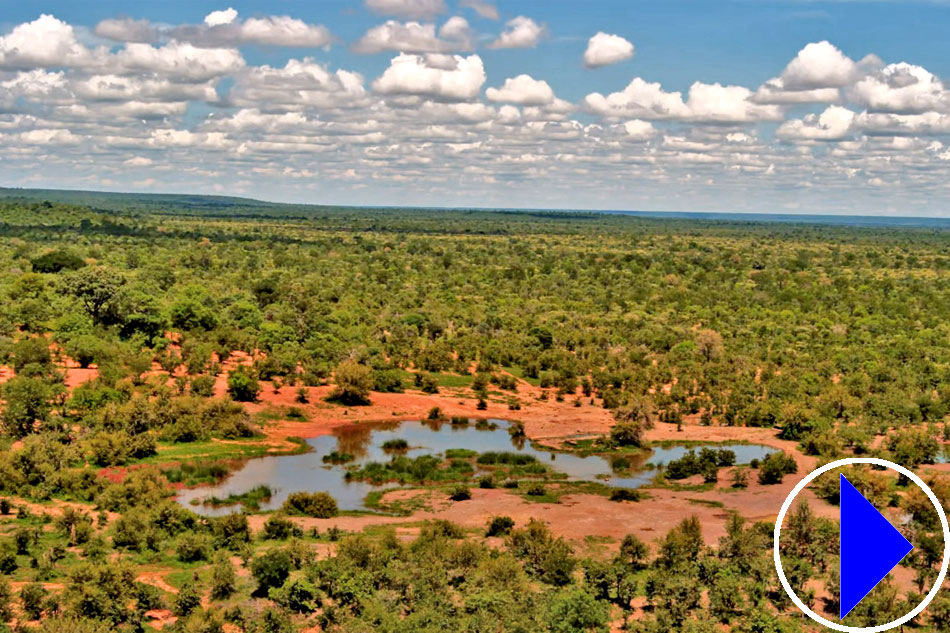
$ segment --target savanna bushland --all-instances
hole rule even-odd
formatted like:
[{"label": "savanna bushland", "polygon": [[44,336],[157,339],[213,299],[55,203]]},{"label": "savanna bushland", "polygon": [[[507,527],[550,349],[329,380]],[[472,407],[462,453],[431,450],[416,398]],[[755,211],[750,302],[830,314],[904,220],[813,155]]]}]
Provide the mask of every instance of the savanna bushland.
[{"label": "savanna bushland", "polygon": [[[267,487],[220,503],[242,503],[245,512],[209,519],[175,502],[175,488],[219,481],[244,460],[275,452],[271,431],[316,409],[340,416],[388,393],[433,399],[432,420],[446,419],[435,400],[447,391],[474,417],[490,406],[504,406],[514,421],[538,402],[609,412],[612,428],[592,439],[559,448],[625,456],[647,450],[655,428],[760,428],[786,448],[755,464],[737,466],[725,451],[697,450],[667,467],[641,492],[558,482],[547,467],[501,453],[408,457],[404,446],[390,445],[391,460],[347,471],[353,478],[430,488],[450,503],[465,504],[480,489],[501,489],[555,504],[562,486],[627,504],[647,503],[652,490],[725,488],[734,496],[783,483],[806,457],[816,464],[847,455],[878,455],[923,471],[942,500],[950,494],[936,464],[950,435],[950,234],[940,230],[678,220],[589,213],[359,209],[273,205],[229,198],[7,192],[0,204],[0,397],[0,619],[9,630],[56,632],[143,631],[502,631],[720,631],[763,633],[813,630],[780,588],[771,559],[771,523],[728,513],[723,536],[709,543],[696,517],[663,527],[651,541],[633,535],[592,545],[574,541],[540,520],[517,522],[501,514],[474,528],[439,519],[413,523],[409,531],[378,525],[348,532],[331,523],[343,515],[332,497],[320,491],[291,495],[280,512],[255,512]],[[934,579],[943,547],[933,507],[911,486],[882,472],[857,469],[848,478],[881,507],[899,508],[917,548],[904,565],[907,588],[884,583],[845,621],[853,625],[879,623],[908,611]],[[815,608],[836,612],[837,525],[802,503],[787,520],[782,552],[788,579]],[[950,629],[950,601],[940,596],[915,623],[921,632]],[[272,391],[291,391],[299,407],[262,408]],[[837,503],[833,483],[815,488],[819,503]],[[304,450],[300,441],[283,441],[276,451]],[[326,461],[345,465],[353,457],[340,450]]]}]

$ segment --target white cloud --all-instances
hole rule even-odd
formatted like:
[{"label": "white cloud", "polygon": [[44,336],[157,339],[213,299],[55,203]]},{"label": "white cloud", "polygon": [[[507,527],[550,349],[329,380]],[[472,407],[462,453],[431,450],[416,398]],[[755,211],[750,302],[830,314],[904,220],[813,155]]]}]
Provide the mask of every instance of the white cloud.
[{"label": "white cloud", "polygon": [[757,103],[779,105],[814,103],[834,103],[840,100],[841,94],[839,88],[818,88],[807,90],[786,90],[782,78],[775,78],[766,82],[759,87],[751,99]]},{"label": "white cloud", "polygon": [[596,68],[620,62],[632,58],[634,54],[634,45],[623,37],[602,32],[599,32],[589,39],[588,45],[583,57],[584,65],[589,68]]},{"label": "white cloud", "polygon": [[486,78],[483,63],[478,54],[465,57],[457,55],[451,57],[455,68],[446,68],[444,64],[446,56],[438,56],[433,64],[428,57],[418,55],[402,54],[391,60],[390,65],[379,78],[374,81],[373,88],[377,93],[395,95],[416,95],[449,100],[468,100],[477,97]]},{"label": "white cloud", "polygon": [[202,81],[240,70],[245,64],[243,57],[236,49],[200,48],[188,43],[173,41],[160,47],[139,43],[130,43],[115,55],[120,65],[126,69],[150,71],[164,74],[170,77],[186,79],[194,81]]},{"label": "white cloud", "polygon": [[437,36],[435,24],[422,24],[418,22],[401,23],[391,20],[381,25],[369,29],[353,48],[355,52],[370,54],[388,50],[409,53],[462,51],[471,50],[473,35],[468,23],[464,18],[454,16],[443,24]]},{"label": "white cloud", "polygon": [[480,17],[493,20],[499,19],[499,14],[496,6],[493,4],[484,0],[461,0],[459,6],[463,8],[469,8],[476,12]]},{"label": "white cloud", "polygon": [[623,124],[624,131],[630,139],[641,141],[651,139],[656,133],[656,129],[650,122],[634,119]]},{"label": "white cloud", "polygon": [[537,46],[541,38],[546,32],[546,27],[542,24],[540,25],[530,18],[523,16],[518,16],[506,22],[506,28],[495,41],[490,44],[490,48],[531,48]]},{"label": "white cloud", "polygon": [[204,19],[205,24],[210,27],[229,24],[233,23],[237,17],[239,13],[234,9],[230,7],[228,9],[215,11],[208,14]]},{"label": "white cloud", "polygon": [[51,15],[43,14],[35,21],[18,25],[7,35],[0,37],[0,67],[24,68],[57,67],[81,67],[94,63],[94,54],[79,42],[72,26],[59,20]]},{"label": "white cloud", "polygon": [[781,110],[778,106],[758,104],[751,100],[752,94],[749,89],[739,86],[726,86],[696,82],[691,86],[687,101],[683,101],[681,92],[665,92],[660,83],[651,83],[637,77],[622,91],[605,96],[599,93],[588,94],[583,103],[588,111],[612,119],[634,118],[659,120],[664,119],[720,123],[726,123],[780,120]]},{"label": "white cloud", "polygon": [[864,105],[873,111],[877,111],[910,114],[931,111],[950,112],[950,93],[939,78],[922,67],[906,63],[898,63],[889,65],[855,83],[849,92],[850,97],[858,103]]},{"label": "white cloud", "polygon": [[170,40],[185,42],[202,47],[233,47],[252,44],[285,47],[326,47],[332,43],[332,34],[325,26],[306,22],[289,16],[269,16],[249,18],[243,21],[237,19],[237,12],[232,9],[211,12],[202,24],[186,24],[174,26],[155,25],[146,20],[118,19],[107,19],[96,25],[95,32],[98,36],[122,42],[151,43]]},{"label": "white cloud", "polygon": [[489,101],[513,103],[521,105],[544,105],[552,103],[555,98],[554,92],[546,81],[534,79],[525,73],[513,78],[508,78],[500,88],[489,87],[486,92],[486,96]]},{"label": "white cloud", "polygon": [[213,102],[217,100],[217,94],[213,86],[208,83],[174,82],[165,78],[110,75],[95,75],[72,82],[72,86],[76,96],[95,101],[123,101],[153,99],[165,101],[198,101]]},{"label": "white cloud", "polygon": [[302,60],[290,59],[282,69],[265,66],[247,68],[236,76],[235,83],[227,97],[229,104],[245,107],[256,107],[276,111],[295,110],[308,107],[323,108],[351,107],[363,104],[366,94],[363,77],[357,73],[344,70],[332,71],[309,57]]},{"label": "white cloud", "polygon": [[365,0],[366,7],[377,13],[388,15],[394,15],[414,19],[430,19],[446,11],[444,0]]},{"label": "white cloud", "polygon": [[119,18],[117,19],[107,19],[100,22],[96,25],[94,32],[97,36],[121,42],[132,42],[149,43],[157,41],[160,37],[160,30],[147,20],[135,20],[131,18]]},{"label": "white cloud", "polygon": [[803,119],[786,121],[776,130],[776,136],[781,139],[788,140],[823,140],[827,141],[844,139],[851,132],[855,117],[855,113],[849,109],[838,106],[832,105],[819,115],[813,114],[806,115]]},{"label": "white cloud", "polygon": [[781,119],[782,111],[778,106],[753,103],[751,99],[752,94],[749,89],[741,86],[723,86],[718,83],[710,84],[695,82],[690,89],[687,104],[690,113],[688,118],[696,121],[713,122],[777,121]]},{"label": "white cloud", "polygon": [[810,90],[818,88],[838,88],[848,84],[855,78],[859,66],[828,41],[807,44],[786,67],[780,76],[785,90]]},{"label": "white cloud", "polygon": [[636,76],[623,91],[612,93],[606,96],[599,93],[588,94],[584,101],[585,106],[593,113],[610,118],[632,118],[655,119],[684,118],[690,114],[679,92],[664,92],[660,83],[650,83]]}]

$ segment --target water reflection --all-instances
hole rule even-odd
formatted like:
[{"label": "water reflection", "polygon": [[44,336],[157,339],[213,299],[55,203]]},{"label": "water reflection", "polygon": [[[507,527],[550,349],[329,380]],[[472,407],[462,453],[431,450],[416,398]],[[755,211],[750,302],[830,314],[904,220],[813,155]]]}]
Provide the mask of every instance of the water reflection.
[{"label": "water reflection", "polygon": [[[387,441],[404,440],[408,447],[398,453],[414,457],[426,454],[444,454],[447,449],[462,448],[482,453],[489,451],[514,451],[533,455],[540,461],[550,463],[552,468],[573,480],[601,481],[611,486],[636,488],[652,481],[656,468],[685,454],[688,449],[682,446],[662,447],[639,453],[606,456],[559,453],[535,446],[522,436],[512,437],[508,431],[509,423],[499,420],[492,420],[475,425],[435,421],[351,425],[338,429],[332,434],[307,440],[313,450],[306,454],[252,459],[220,485],[182,491],[179,501],[197,512],[208,515],[226,514],[240,509],[233,507],[214,508],[190,502],[213,496],[220,498],[242,493],[262,484],[270,486],[274,494],[261,508],[266,510],[279,508],[290,493],[298,491],[328,491],[335,497],[343,510],[365,509],[364,500],[367,494],[378,487],[365,482],[345,480],[346,466],[325,464],[322,458],[334,451],[353,455],[355,460],[349,464],[361,465],[371,461],[388,461],[393,453],[382,448]],[[734,451],[740,464],[760,459],[773,450],[760,445],[731,445],[722,447]]]}]

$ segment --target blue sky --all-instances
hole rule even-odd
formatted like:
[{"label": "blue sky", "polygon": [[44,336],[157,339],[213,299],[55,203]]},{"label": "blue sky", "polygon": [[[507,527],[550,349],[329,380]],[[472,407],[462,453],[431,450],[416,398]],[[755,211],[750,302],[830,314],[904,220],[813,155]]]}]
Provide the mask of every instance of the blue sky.
[{"label": "blue sky", "polygon": [[[945,44],[950,2],[601,1],[582,3],[557,1],[413,0],[128,3],[112,1],[3,3],[0,26],[0,185],[220,193],[319,203],[949,215],[950,96],[941,79],[950,76]],[[394,32],[415,33],[416,39],[397,38]]]}]

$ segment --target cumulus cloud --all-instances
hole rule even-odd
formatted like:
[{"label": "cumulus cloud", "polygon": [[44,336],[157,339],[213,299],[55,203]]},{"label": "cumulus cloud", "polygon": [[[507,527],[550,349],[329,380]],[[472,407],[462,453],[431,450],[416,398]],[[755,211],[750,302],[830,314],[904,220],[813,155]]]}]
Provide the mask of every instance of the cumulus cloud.
[{"label": "cumulus cloud", "polygon": [[0,67],[29,69],[43,67],[79,67],[91,65],[95,60],[94,54],[77,40],[73,27],[51,15],[43,14],[36,20],[16,26],[11,33],[0,38]]},{"label": "cumulus cloud", "polygon": [[525,16],[517,16],[507,22],[505,30],[490,44],[490,48],[535,48],[546,31],[546,27]]},{"label": "cumulus cloud", "polygon": [[390,65],[373,83],[373,89],[376,93],[391,95],[415,95],[447,100],[470,100],[478,95],[486,77],[482,60],[478,55],[463,56],[426,56],[407,54],[401,54],[391,60]]},{"label": "cumulus cloud", "polygon": [[858,65],[828,41],[807,44],[786,67],[780,76],[784,90],[811,90],[821,88],[838,88],[849,84],[855,77],[858,71]]},{"label": "cumulus cloud", "polygon": [[805,90],[787,90],[784,85],[784,81],[780,78],[775,78],[764,83],[760,86],[752,97],[755,102],[763,104],[783,105],[813,103],[833,103],[839,101],[841,94],[839,88],[817,88]]},{"label": "cumulus cloud", "polygon": [[408,53],[466,51],[472,48],[473,34],[467,20],[455,15],[444,23],[437,33],[435,24],[422,24],[418,22],[399,23],[393,20],[372,28],[352,47],[355,52],[370,54],[385,51],[395,51]]},{"label": "cumulus cloud", "polygon": [[583,57],[584,65],[589,68],[596,68],[620,62],[632,58],[634,54],[634,45],[623,37],[602,32],[599,32],[589,39],[588,45]]},{"label": "cumulus cloud", "polygon": [[485,0],[461,0],[459,6],[463,8],[468,8],[474,11],[481,17],[487,19],[495,20],[499,19],[499,14],[496,6],[493,4]]},{"label": "cumulus cloud", "polygon": [[252,44],[285,47],[325,47],[332,43],[332,34],[325,26],[306,22],[289,16],[265,16],[239,20],[237,11],[230,9],[209,13],[202,24],[185,24],[171,27],[155,25],[146,20],[118,19],[107,19],[96,25],[95,32],[98,36],[122,42],[153,43],[168,40],[174,40],[204,47],[234,47]]},{"label": "cumulus cloud", "polygon": [[898,63],[889,65],[855,83],[849,93],[852,99],[873,111],[901,113],[905,114],[931,111],[950,112],[950,93],[939,78],[922,67],[906,63]]},{"label": "cumulus cloud", "polygon": [[234,22],[238,15],[238,11],[230,7],[228,9],[224,10],[213,11],[205,17],[204,22],[207,26],[211,27],[230,24]]},{"label": "cumulus cloud", "polygon": [[228,104],[249,108],[259,108],[274,111],[298,110],[306,107],[329,108],[348,108],[362,104],[366,95],[363,76],[343,69],[332,71],[311,58],[301,60],[291,59],[281,69],[265,65],[246,69],[237,75],[233,86],[227,96]]},{"label": "cumulus cloud", "polygon": [[130,43],[115,55],[119,65],[127,69],[157,72],[175,78],[197,81],[203,81],[239,70],[244,67],[245,62],[238,50],[221,48],[200,48],[188,43],[174,41],[160,47],[139,43]]},{"label": "cumulus cloud", "polygon": [[447,10],[444,0],[365,0],[365,5],[372,11],[386,15],[394,15],[406,18],[417,19],[431,19],[439,14],[443,13]]},{"label": "cumulus cloud", "polygon": [[847,108],[832,105],[819,115],[815,114],[806,115],[803,119],[795,119],[784,122],[776,131],[776,137],[785,140],[821,140],[826,141],[841,140],[850,134],[855,118],[855,113]]},{"label": "cumulus cloud", "polygon": [[494,102],[504,102],[525,105],[545,105],[553,103],[555,98],[554,92],[547,82],[542,80],[537,80],[526,74],[522,74],[512,78],[508,78],[500,88],[491,87],[487,89],[486,94],[487,99]]},{"label": "cumulus cloud", "polygon": [[651,122],[640,120],[632,120],[624,123],[623,128],[626,136],[633,140],[641,141],[650,139],[656,134],[656,130]]},{"label": "cumulus cloud", "polygon": [[160,29],[152,24],[149,20],[138,20],[127,18],[108,19],[101,21],[95,26],[94,33],[100,37],[121,42],[128,42],[151,43],[159,40],[161,36]]}]

